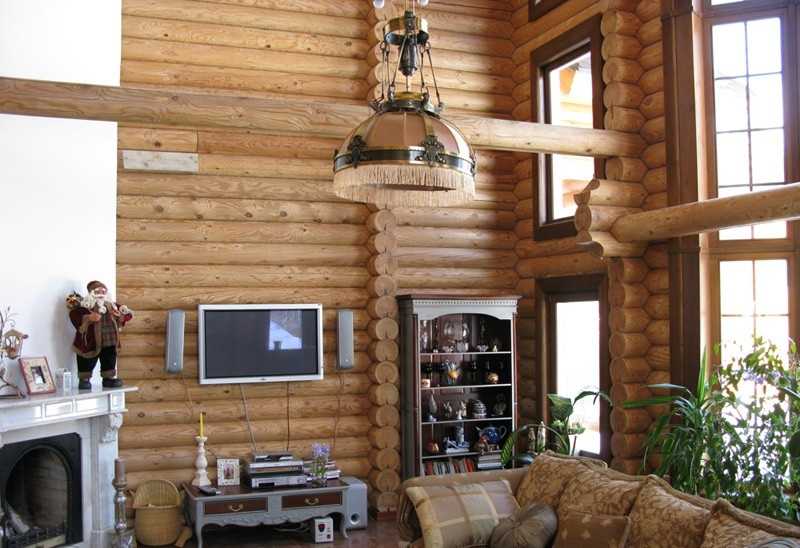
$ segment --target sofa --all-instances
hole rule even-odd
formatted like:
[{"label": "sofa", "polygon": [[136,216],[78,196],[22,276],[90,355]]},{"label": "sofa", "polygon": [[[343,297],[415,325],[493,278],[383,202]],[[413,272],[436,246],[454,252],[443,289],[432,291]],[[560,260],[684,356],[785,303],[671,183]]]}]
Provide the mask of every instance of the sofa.
[{"label": "sofa", "polygon": [[[674,490],[663,480],[655,476],[633,476],[609,469],[602,461],[580,457],[570,457],[547,452],[538,456],[529,467],[515,469],[412,478],[402,484],[398,510],[398,525],[401,545],[416,548],[447,548],[460,545],[488,546],[491,533],[486,524],[493,526],[514,511],[507,499],[502,508],[488,499],[486,486],[492,485],[507,492],[506,497],[515,508],[521,509],[536,504],[549,506],[557,518],[554,522],[556,546],[589,546],[595,544],[566,540],[567,524],[571,524],[575,515],[587,517],[613,517],[626,523],[623,540],[613,545],[632,548],[731,548],[761,546],[800,546],[800,527],[737,509],[723,499],[713,501]],[[473,487],[488,501],[491,511],[466,508],[463,501],[442,504],[441,500],[451,492],[462,492]],[[472,514],[493,515],[492,519],[484,520],[484,529],[469,522]],[[475,537],[465,544],[463,540],[451,542],[463,530],[472,530]],[[461,511],[464,516],[460,522],[451,515],[443,517],[442,506],[447,506],[449,512]],[[439,515],[431,511],[430,493],[441,501]],[[447,522],[451,529],[442,528],[439,522]],[[503,500],[501,494],[490,495],[496,500]]]}]

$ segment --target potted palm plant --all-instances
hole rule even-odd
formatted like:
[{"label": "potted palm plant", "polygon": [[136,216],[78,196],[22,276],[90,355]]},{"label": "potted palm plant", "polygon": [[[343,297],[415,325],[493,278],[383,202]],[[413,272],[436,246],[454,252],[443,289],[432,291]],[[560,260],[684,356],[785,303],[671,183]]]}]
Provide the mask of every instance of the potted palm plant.
[{"label": "potted palm plant", "polygon": [[504,466],[511,460],[515,446],[519,436],[531,430],[535,430],[538,434],[542,429],[549,434],[551,448],[558,453],[565,454],[574,454],[577,440],[577,436],[585,432],[585,428],[580,422],[571,420],[577,403],[585,398],[593,397],[593,403],[600,398],[606,401],[611,405],[611,401],[607,394],[602,391],[585,390],[572,399],[556,394],[547,394],[550,402],[551,420],[548,426],[542,423],[536,424],[526,424],[516,430],[506,437],[501,450],[501,461]]}]

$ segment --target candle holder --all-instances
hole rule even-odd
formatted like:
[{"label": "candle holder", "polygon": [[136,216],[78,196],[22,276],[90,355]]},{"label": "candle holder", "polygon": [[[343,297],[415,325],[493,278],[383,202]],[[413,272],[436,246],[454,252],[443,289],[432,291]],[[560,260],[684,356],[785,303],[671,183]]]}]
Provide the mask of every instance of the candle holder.
[{"label": "candle holder", "polygon": [[211,484],[207,471],[208,462],[206,457],[205,444],[207,437],[203,436],[196,436],[195,439],[197,443],[197,456],[195,462],[195,476],[191,484],[199,487],[209,485]]},{"label": "candle holder", "polygon": [[126,498],[125,491],[127,487],[123,461],[117,459],[115,463],[115,475],[112,484],[115,489],[114,504],[115,517],[114,532],[111,544],[111,548],[136,548],[137,544],[135,538],[134,530],[128,528],[126,513]]}]

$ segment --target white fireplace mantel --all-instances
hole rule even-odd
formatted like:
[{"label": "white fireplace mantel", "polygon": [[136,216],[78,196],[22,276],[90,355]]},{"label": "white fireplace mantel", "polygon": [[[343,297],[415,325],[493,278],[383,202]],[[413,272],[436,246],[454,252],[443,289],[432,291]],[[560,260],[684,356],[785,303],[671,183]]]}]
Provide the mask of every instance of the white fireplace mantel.
[{"label": "white fireplace mantel", "polygon": [[112,389],[98,389],[27,397],[22,399],[0,400],[0,448],[7,444],[37,439],[67,433],[78,433],[81,439],[82,494],[83,502],[83,542],[78,546],[95,547],[109,546],[109,536],[113,531],[113,502],[114,490],[111,483],[113,477],[114,461],[118,454],[117,434],[125,410],[125,393],[137,390],[136,386]]}]

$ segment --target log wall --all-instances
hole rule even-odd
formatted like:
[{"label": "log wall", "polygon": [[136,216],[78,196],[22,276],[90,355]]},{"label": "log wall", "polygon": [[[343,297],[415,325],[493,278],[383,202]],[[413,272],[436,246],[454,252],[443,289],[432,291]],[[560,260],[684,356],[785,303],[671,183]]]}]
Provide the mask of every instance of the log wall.
[{"label": "log wall", "polygon": [[[536,417],[535,290],[537,278],[610,271],[612,379],[615,403],[644,392],[647,382],[668,380],[668,282],[665,247],[653,245],[641,256],[604,262],[580,247],[576,238],[541,242],[532,241],[533,192],[530,156],[479,150],[476,200],[456,207],[379,210],[338,199],[332,194],[330,160],[339,140],[300,134],[290,136],[235,129],[126,125],[119,129],[119,150],[156,152],[149,164],[120,169],[118,184],[118,294],[139,313],[123,337],[120,368],[131,384],[139,385],[120,436],[120,453],[128,459],[132,486],[153,475],[181,481],[192,477],[193,436],[200,410],[207,414],[212,473],[215,456],[245,455],[250,449],[242,395],[246,396],[252,426],[259,449],[289,449],[306,454],[314,441],[328,442],[343,471],[369,480],[371,505],[381,511],[394,509],[399,478],[399,439],[396,296],[397,292],[464,294],[521,294],[519,329],[521,420]],[[123,86],[253,97],[297,96],[326,102],[361,104],[375,95],[381,21],[400,12],[402,1],[375,11],[370,1],[125,0],[123,4]],[[607,206],[652,209],[666,204],[660,23],[657,0],[571,0],[536,22],[528,23],[528,0],[445,0],[433,2],[425,12],[432,28],[435,66],[447,112],[520,120],[530,120],[530,51],[598,13],[603,14],[606,127],[640,135],[648,145],[641,155],[607,160]],[[196,304],[234,302],[321,302],[325,307],[325,347],[335,349],[335,308],[355,310],[356,367],[346,373],[335,370],[335,353],[325,352],[325,381],[244,386],[199,386],[196,381]],[[614,467],[631,471],[643,433],[656,410],[628,413],[612,412]],[[162,363],[165,310],[175,307],[188,310],[185,377],[166,376]],[[606,226],[610,218],[589,217],[588,227]]]},{"label": "log wall", "polygon": [[[193,438],[201,409],[206,415],[212,476],[216,456],[243,456],[252,450],[244,416],[244,395],[258,449],[289,450],[308,456],[312,442],[328,442],[343,473],[368,479],[372,470],[373,407],[392,399],[391,390],[379,389],[373,357],[386,329],[375,330],[374,283],[370,268],[374,245],[370,211],[366,205],[343,202],[330,192],[331,159],[339,139],[195,128],[127,127],[119,129],[119,149],[197,154],[196,173],[174,173],[158,163],[147,170],[120,170],[118,184],[118,294],[138,315],[124,335],[120,367],[127,380],[141,389],[130,397],[129,411],[120,435],[120,452],[128,461],[131,485],[154,475],[178,481],[192,478]],[[293,96],[332,102],[362,104],[368,92],[368,1],[306,2],[251,2],[172,0],[124,0],[122,78],[124,86],[260,97]],[[196,305],[200,303],[261,303],[322,302],[324,309],[324,381],[237,386],[199,386],[196,379]],[[187,310],[184,378],[163,373],[164,310],[175,307]],[[335,318],[338,307],[355,310],[355,368],[337,372]],[[389,437],[390,452],[398,450]]]},{"label": "log wall", "polygon": [[[128,383],[141,389],[129,398],[129,411],[120,435],[120,453],[127,459],[131,486],[153,476],[182,481],[192,478],[193,440],[200,411],[206,412],[211,476],[217,456],[243,456],[251,450],[244,414],[244,395],[257,445],[262,450],[288,449],[307,455],[313,442],[329,442],[343,472],[369,481],[371,505],[384,512],[395,508],[400,477],[396,301],[397,291],[508,294],[517,289],[516,160],[510,153],[478,152],[477,200],[456,208],[373,210],[366,205],[342,201],[331,193],[331,158],[339,140],[300,134],[290,136],[235,129],[125,125],[119,128],[119,151],[154,151],[146,165],[120,164],[118,183],[118,297],[138,313],[123,335],[120,368]],[[270,1],[123,0],[122,81],[128,87],[259,97],[306,97],[324,102],[362,104],[375,94],[376,28],[388,9],[376,14],[370,0]],[[321,302],[325,309],[325,380],[316,382],[204,386],[197,385],[196,308],[197,303]],[[512,8],[493,0],[450,0],[432,3],[426,14],[431,23],[437,76],[448,111],[510,119],[512,108]],[[164,319],[169,307],[187,310],[184,376],[174,377],[163,372]],[[355,310],[356,367],[343,373],[335,370],[335,312],[339,307]]]},{"label": "log wall", "polygon": [[[608,271],[609,278],[611,379],[612,467],[632,473],[638,473],[643,435],[662,408],[628,411],[621,408],[623,401],[650,395],[646,384],[669,381],[669,282],[666,245],[621,245],[612,237],[604,237],[617,217],[626,212],[666,207],[666,167],[664,131],[662,47],[659,0],[571,0],[533,23],[527,20],[528,1],[512,0],[515,7],[513,40],[515,119],[530,120],[530,51],[598,13],[602,14],[605,128],[639,134],[648,145],[639,156],[612,158],[606,161],[605,180],[593,181],[589,191],[575,198],[580,207],[576,216],[577,238],[540,242],[532,241],[532,207],[522,205],[531,200],[530,159],[521,157],[514,173],[518,176],[515,192],[520,201],[517,211],[517,241],[519,288],[526,296],[522,309],[526,317],[520,325],[520,348],[535,348],[535,304],[532,300],[537,278]],[[536,357],[531,352],[522,356],[522,410],[536,417],[535,386]],[[615,253],[627,257],[602,261],[578,244],[590,240],[613,247]]]},{"label": "log wall", "polygon": [[[515,248],[519,259],[516,268],[519,278],[517,293],[524,297],[520,302],[520,319],[518,333],[518,346],[520,350],[520,409],[522,424],[530,422],[540,416],[541,402],[536,401],[539,362],[536,355],[536,279],[603,272],[606,264],[579,246],[575,237],[554,240],[536,241],[532,239],[534,222],[534,186],[532,177],[533,161],[531,155],[516,155],[514,194],[517,198],[515,233],[518,239]],[[529,22],[528,0],[510,0],[515,10],[512,20],[515,27],[511,38],[515,47],[512,57],[515,67],[512,75],[515,85],[512,95],[516,103],[513,112],[514,119],[522,121],[531,121],[531,75],[530,56],[532,51],[602,11],[606,3],[583,0],[571,0],[533,22]]]}]

